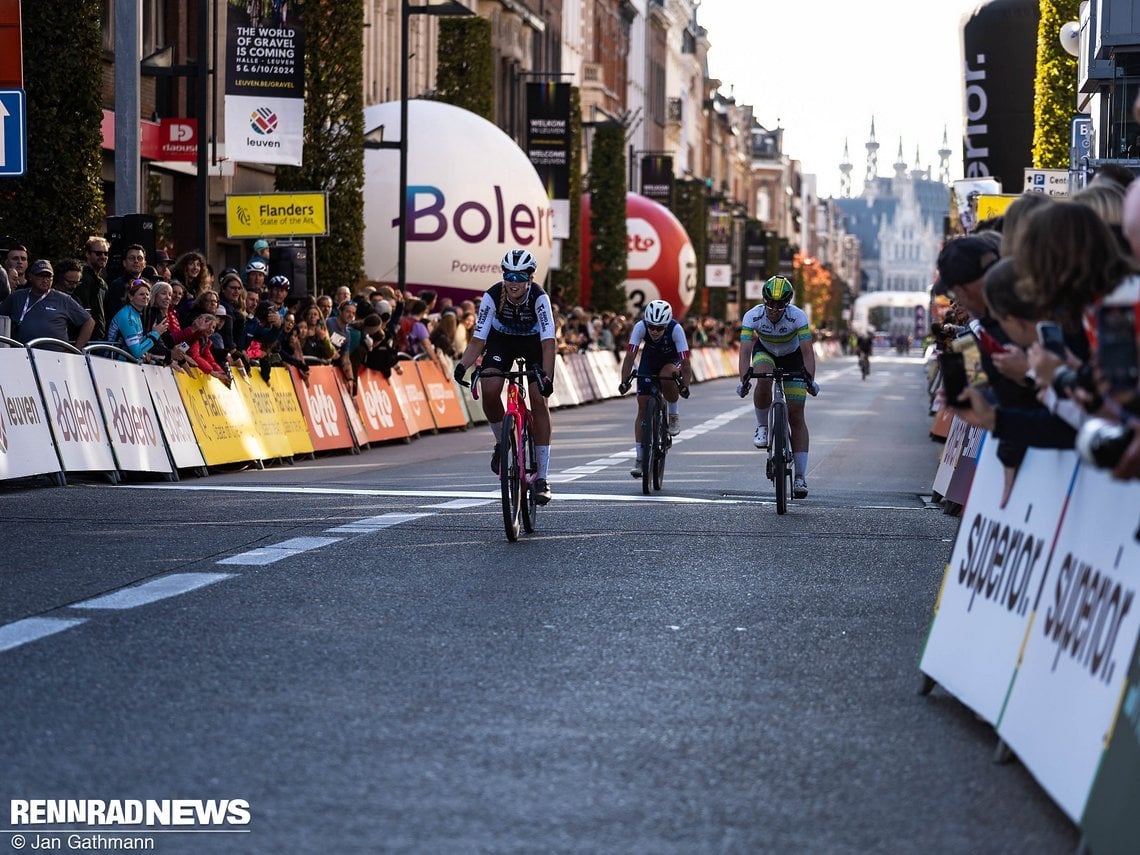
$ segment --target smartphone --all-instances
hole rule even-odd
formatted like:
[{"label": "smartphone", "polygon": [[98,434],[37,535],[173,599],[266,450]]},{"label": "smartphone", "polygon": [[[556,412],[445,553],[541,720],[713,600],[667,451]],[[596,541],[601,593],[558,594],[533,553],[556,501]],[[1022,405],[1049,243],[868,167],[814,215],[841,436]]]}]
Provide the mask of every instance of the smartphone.
[{"label": "smartphone", "polygon": [[942,378],[942,384],[947,405],[956,408],[969,408],[969,401],[963,402],[957,400],[968,385],[964,355],[958,352],[948,351],[938,355],[939,366]]},{"label": "smartphone", "polygon": [[1140,383],[1140,356],[1138,356],[1135,308],[1130,305],[1102,305],[1097,311],[1097,338],[1098,344],[1097,359],[1101,374],[1112,390],[1121,391],[1135,389]]},{"label": "smartphone", "polygon": [[175,347],[184,353],[188,352],[190,348],[190,344],[186,342],[181,342]]},{"label": "smartphone", "polygon": [[1063,331],[1058,324],[1051,322],[1037,322],[1038,341],[1047,350],[1063,359],[1066,358],[1066,348]]}]

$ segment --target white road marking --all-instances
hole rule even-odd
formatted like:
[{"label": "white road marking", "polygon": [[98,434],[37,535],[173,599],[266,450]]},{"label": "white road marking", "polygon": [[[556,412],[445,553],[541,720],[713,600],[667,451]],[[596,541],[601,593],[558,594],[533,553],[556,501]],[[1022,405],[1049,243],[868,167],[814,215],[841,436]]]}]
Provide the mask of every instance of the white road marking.
[{"label": "white road marking", "polygon": [[243,565],[264,566],[304,552],[323,547],[339,541],[344,538],[316,537],[297,537],[275,544],[259,547],[253,550],[220,560],[216,563],[222,565]]},{"label": "white road marking", "polygon": [[86,622],[86,618],[64,618],[32,617],[16,621],[10,624],[0,627],[0,651],[6,651],[62,631]]},{"label": "white road marking", "polygon": [[431,508],[460,510],[470,508],[484,506],[493,503],[492,499],[477,500],[471,499],[457,499],[437,504],[425,505],[421,507]]},{"label": "white road marking", "polygon": [[233,574],[217,573],[195,573],[172,574],[154,579],[140,585],[124,589],[75,604],[71,608],[84,609],[111,609],[116,610],[133,608],[185,593],[210,584],[232,577]]},{"label": "white road marking", "polygon": [[345,533],[350,534],[374,532],[397,524],[433,515],[428,513],[389,513],[381,515],[362,519],[324,530],[331,533]]}]

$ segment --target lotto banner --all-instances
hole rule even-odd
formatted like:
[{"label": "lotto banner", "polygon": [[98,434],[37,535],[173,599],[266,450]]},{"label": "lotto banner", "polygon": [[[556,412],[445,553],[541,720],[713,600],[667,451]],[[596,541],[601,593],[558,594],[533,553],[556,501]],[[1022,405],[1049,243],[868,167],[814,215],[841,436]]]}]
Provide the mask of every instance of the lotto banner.
[{"label": "lotto banner", "polygon": [[61,466],[30,360],[29,351],[22,347],[0,348],[0,480],[12,479],[61,472]]},{"label": "lotto banner", "polygon": [[972,490],[962,512],[960,528],[936,603],[934,616],[920,660],[920,669],[992,725],[999,720],[1031,616],[1031,610],[1038,597],[1053,542],[1077,464],[1075,452],[1030,449],[1018,471],[1008,501],[1003,504],[1005,469],[996,455],[997,441],[987,437],[982,446]]},{"label": "lotto banner", "polygon": [[163,366],[151,365],[140,365],[140,370],[146,381],[160,426],[175,467],[179,469],[204,467],[206,463],[195,437],[193,429],[172,370]]},{"label": "lotto banner", "polygon": [[[261,438],[247,400],[238,388],[229,388],[220,380],[199,370],[195,370],[191,373],[175,372],[175,380],[206,464],[211,466],[239,462],[264,460],[270,457]],[[235,384],[245,382],[235,378]]]},{"label": "lotto banner", "polygon": [[87,364],[87,356],[37,349],[31,351],[38,384],[46,403],[47,412],[61,461],[65,472],[115,472],[116,465],[106,431],[98,398]]},{"label": "lotto banner", "polygon": [[358,374],[357,385],[357,400],[363,415],[365,435],[368,442],[378,442],[409,437],[409,431],[403,415],[390,384],[381,372],[362,367]]},{"label": "lotto banner", "polygon": [[341,395],[337,368],[333,366],[310,366],[307,382],[301,379],[299,372],[291,368],[294,389],[307,425],[313,448],[317,451],[354,448],[355,444]]},{"label": "lotto banner", "polygon": [[1131,657],[1140,631],[1140,604],[1135,600],[1140,583],[1140,544],[1136,536],[1140,520],[1140,489],[1135,482],[1114,481],[1103,471],[1084,464],[1080,465],[1031,623],[1024,651],[1006,706],[998,723],[998,733],[1068,816],[1078,822],[1081,817],[1126,684]]},{"label": "lotto banner", "polygon": [[171,474],[173,469],[159,425],[159,420],[144,376],[137,364],[105,358],[88,357],[90,371],[105,418],[112,447],[118,468],[123,471]]},{"label": "lotto banner", "polygon": [[398,363],[389,380],[410,432],[416,434],[425,431],[430,432],[435,430],[435,422],[419,379],[419,374],[413,361],[404,360]]},{"label": "lotto banner", "polygon": [[467,415],[449,378],[445,378],[441,370],[434,362],[419,360],[415,363],[436,429],[465,427],[467,423]]}]

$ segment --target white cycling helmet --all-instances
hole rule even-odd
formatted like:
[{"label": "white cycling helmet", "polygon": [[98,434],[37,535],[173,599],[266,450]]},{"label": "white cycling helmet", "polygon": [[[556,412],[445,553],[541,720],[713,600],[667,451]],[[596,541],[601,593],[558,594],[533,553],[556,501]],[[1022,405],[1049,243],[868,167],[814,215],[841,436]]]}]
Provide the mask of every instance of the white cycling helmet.
[{"label": "white cycling helmet", "polygon": [[501,264],[504,273],[526,273],[531,274],[535,272],[537,268],[537,261],[531,253],[523,249],[514,249],[507,252],[503,258]]},{"label": "white cycling helmet", "polygon": [[661,326],[667,324],[672,318],[672,312],[670,304],[666,301],[662,300],[654,300],[647,305],[645,310],[644,317],[646,323],[657,326]]}]

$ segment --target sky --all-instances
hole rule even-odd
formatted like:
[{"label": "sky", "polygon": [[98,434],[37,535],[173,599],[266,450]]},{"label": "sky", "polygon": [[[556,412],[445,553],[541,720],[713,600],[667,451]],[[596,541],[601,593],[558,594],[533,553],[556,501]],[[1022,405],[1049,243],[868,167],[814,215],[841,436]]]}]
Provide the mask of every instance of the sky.
[{"label": "sky", "polygon": [[696,22],[709,32],[708,74],[722,81],[721,91],[754,108],[755,117],[765,128],[783,127],[784,154],[802,163],[803,172],[816,174],[819,197],[839,196],[840,163],[846,138],[850,153],[853,195],[859,195],[866,170],[866,147],[873,115],[879,148],[878,175],[892,176],[901,136],[905,161],[913,169],[917,147],[920,165],[937,177],[944,128],[948,131],[951,179],[961,179],[963,114],[960,34],[963,16],[972,13],[984,0],[722,0],[702,0]]}]

